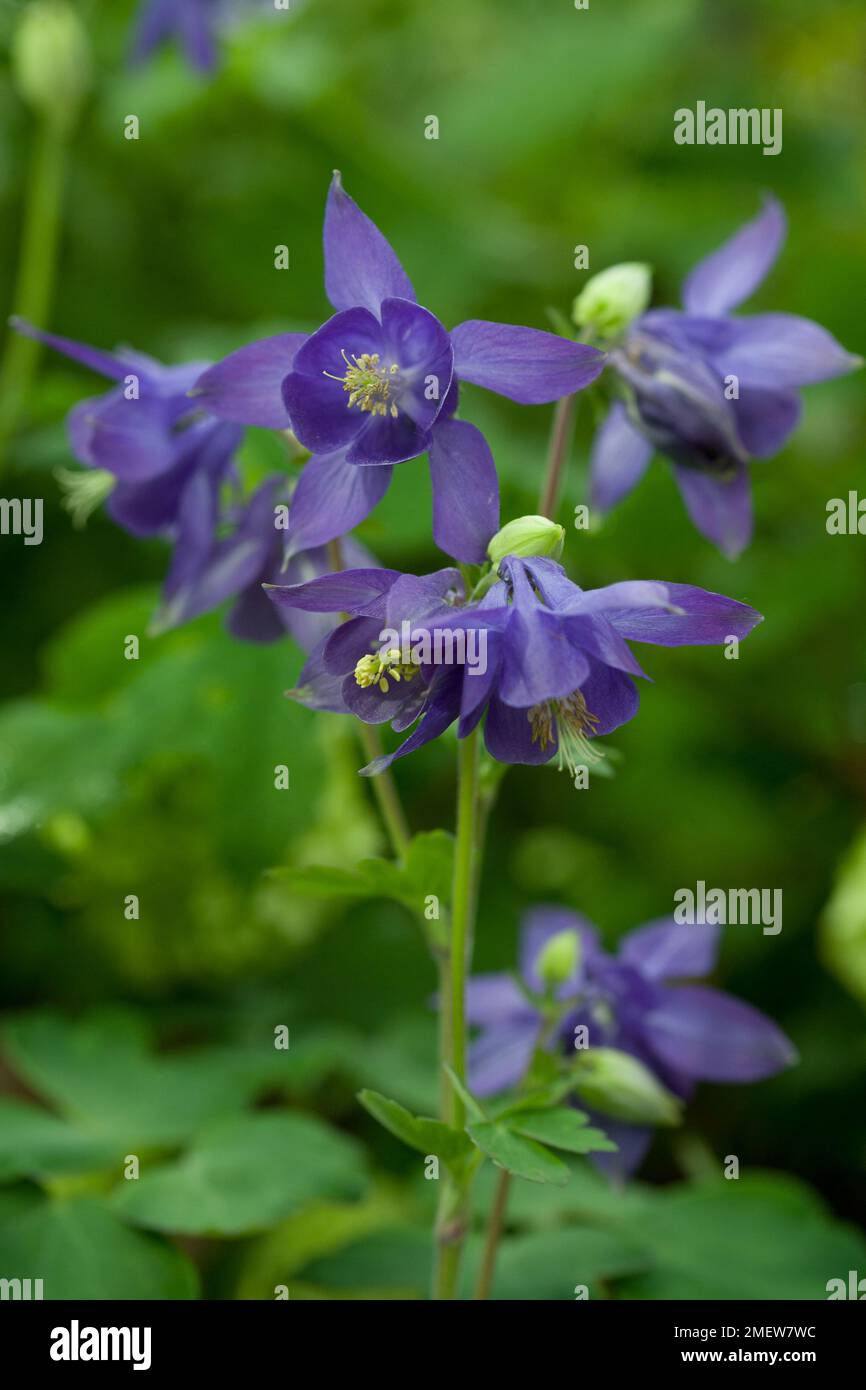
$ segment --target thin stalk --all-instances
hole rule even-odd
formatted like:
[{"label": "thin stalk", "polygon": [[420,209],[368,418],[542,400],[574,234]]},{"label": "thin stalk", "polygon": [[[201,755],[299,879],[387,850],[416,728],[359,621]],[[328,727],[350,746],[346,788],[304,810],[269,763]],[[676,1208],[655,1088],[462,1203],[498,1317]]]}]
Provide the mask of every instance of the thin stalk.
[{"label": "thin stalk", "polygon": [[[391,771],[387,770],[369,779],[380,814],[389,836],[395,857],[401,861],[404,857],[410,841],[410,830]],[[357,721],[360,741],[369,761],[379,757],[384,750],[376,726]]]},{"label": "thin stalk", "polygon": [[[40,326],[44,326],[50,305],[54,284],[65,166],[67,127],[58,121],[42,118],[36,127],[27,183],[17,278],[13,300],[14,312]],[[8,336],[0,372],[0,470],[26,399],[40,349],[36,341],[13,332]]]},{"label": "thin stalk", "polygon": [[576,395],[570,395],[559,400],[556,406],[551,433],[546,472],[540,495],[538,510],[541,515],[554,519],[573,429],[576,406]]},{"label": "thin stalk", "polygon": [[[440,1063],[447,1063],[460,1081],[466,1080],[466,985],[474,923],[479,854],[479,747],[476,731],[458,744],[458,778],[455,859],[449,946],[440,963]],[[462,1250],[469,1226],[469,1176],[459,1181],[448,1171],[443,1178],[436,1224],[436,1255],[432,1297],[441,1300],[455,1299]],[[442,1091],[442,1117],[445,1123],[461,1130],[465,1123],[465,1109],[461,1098],[450,1083]]]},{"label": "thin stalk", "polygon": [[493,1278],[500,1239],[502,1234],[510,1187],[511,1176],[508,1171],[503,1169],[499,1173],[489,1219],[488,1227],[478,1281],[474,1295],[474,1300],[484,1300],[488,1298]]}]

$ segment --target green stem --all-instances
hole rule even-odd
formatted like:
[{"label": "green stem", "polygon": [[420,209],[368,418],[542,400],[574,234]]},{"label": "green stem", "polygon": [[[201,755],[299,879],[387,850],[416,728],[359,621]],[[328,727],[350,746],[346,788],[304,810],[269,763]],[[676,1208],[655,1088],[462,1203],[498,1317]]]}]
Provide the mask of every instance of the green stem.
[{"label": "green stem", "polygon": [[[458,744],[458,782],[454,878],[449,945],[440,967],[441,1000],[440,1061],[448,1064],[460,1081],[465,1081],[467,1036],[465,1003],[466,983],[473,935],[479,859],[479,747],[476,731]],[[437,1300],[455,1299],[462,1249],[469,1226],[469,1177],[459,1180],[447,1172],[443,1178],[436,1227],[436,1260],[433,1295]],[[448,1124],[461,1130],[465,1123],[465,1108],[455,1089],[450,1084],[443,1089],[442,1119]]]},{"label": "green stem", "polygon": [[552,426],[546,473],[539,499],[539,513],[553,520],[556,511],[562,479],[572,435],[576,405],[576,395],[571,395],[560,399],[557,403]]},{"label": "green stem", "polygon": [[[403,860],[410,841],[410,831],[394,780],[389,770],[385,771],[369,779],[396,858]],[[359,737],[369,762],[382,755],[383,749],[376,726],[358,721]]]},{"label": "green stem", "polygon": [[510,1187],[510,1173],[503,1169],[499,1174],[489,1220],[488,1228],[479,1276],[474,1296],[474,1300],[487,1300],[491,1288],[500,1239],[502,1234]]},{"label": "green stem", "polygon": [[[13,303],[16,313],[40,326],[44,325],[50,306],[54,282],[65,166],[66,126],[49,119],[41,119],[36,129],[29,172],[17,279]],[[39,343],[13,332],[8,337],[0,373],[0,469],[27,396],[39,352]]]}]

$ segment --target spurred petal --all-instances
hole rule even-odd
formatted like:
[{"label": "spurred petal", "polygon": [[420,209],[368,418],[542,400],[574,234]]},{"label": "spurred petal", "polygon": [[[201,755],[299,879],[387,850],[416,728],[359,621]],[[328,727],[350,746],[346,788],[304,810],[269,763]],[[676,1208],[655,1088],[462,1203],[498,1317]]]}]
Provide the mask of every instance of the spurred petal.
[{"label": "spurred petal", "polygon": [[416,424],[425,429],[431,428],[448,399],[453,375],[453,350],[450,337],[438,319],[423,307],[405,299],[389,298],[382,302],[382,338],[386,361],[392,360],[399,366],[397,403],[401,412],[406,412]]},{"label": "spurred petal", "polygon": [[457,326],[451,334],[454,350],[454,369],[457,377],[483,387],[523,404],[547,403],[581,390],[597,377],[605,365],[606,355],[596,349],[547,332],[524,327],[477,320],[471,320]]},{"label": "spurred petal", "polygon": [[24,336],[34,339],[50,347],[71,359],[101,375],[120,381],[128,375],[140,373],[142,361],[132,354],[128,357],[122,357],[37,329],[25,319],[16,316],[9,319],[9,326]]},{"label": "spurred petal", "polygon": [[314,376],[293,372],[282,383],[283,400],[291,419],[292,429],[303,446],[314,454],[329,454],[346,449],[364,427],[370,416],[348,407],[348,400],[339,383],[323,375]]},{"label": "spurred petal", "polygon": [[325,285],[328,298],[336,309],[347,309],[362,305],[378,316],[381,303],[387,296],[415,300],[414,289],[391,246],[379,230],[343,189],[339,172],[335,171],[328,195],[324,227]]},{"label": "spurred petal", "polygon": [[345,451],[333,454],[313,457],[305,465],[291,500],[288,535],[288,553],[292,555],[338,538],[350,531],[367,517],[384,495],[391,481],[392,471],[391,467],[359,468],[346,463]]},{"label": "spurred petal", "polygon": [[401,412],[396,419],[389,415],[361,415],[363,426],[347,450],[346,458],[350,465],[365,467],[403,462],[417,457],[427,450],[430,439],[430,431],[414,423],[408,414]]},{"label": "spurred petal", "polygon": [[700,986],[664,988],[662,1001],[644,1020],[645,1037],[653,1051],[664,1063],[693,1078],[722,1082],[752,1082],[771,1076],[796,1061],[796,1052],[790,1041],[774,1022],[753,1007],[719,991]]},{"label": "spurred petal", "polygon": [[434,429],[429,450],[429,458],[433,495],[433,533],[436,543],[442,550],[464,563],[481,563],[485,560],[487,543],[499,527],[499,494],[497,473],[491,451],[481,432],[474,425],[452,419],[438,421]]},{"label": "spurred petal", "polygon": [[694,586],[647,581],[627,581],[589,592],[584,597],[588,608],[601,614],[626,639],[667,646],[721,644],[730,636],[745,637],[762,619],[761,615],[748,605]]},{"label": "spurred petal", "polygon": [[514,608],[509,622],[503,657],[502,673],[498,688],[501,699],[507,704],[524,710],[551,699],[565,697],[581,687],[590,673],[590,660],[577,645],[567,639],[564,622],[559,616],[538,606],[533,613],[524,613]]},{"label": "spurred petal", "polygon": [[719,944],[720,930],[716,925],[680,925],[671,918],[664,918],[644,925],[630,932],[621,943],[618,954],[620,960],[636,968],[644,977],[657,981],[699,978],[709,973],[714,966]]},{"label": "spurred petal", "polygon": [[217,61],[217,49],[214,32],[215,22],[215,7],[175,0],[176,21],[188,59],[192,65],[202,72],[212,71]]},{"label": "spurred petal", "polygon": [[495,695],[490,699],[484,731],[486,749],[496,761],[511,764],[542,764],[548,762],[557,751],[557,741],[549,742],[543,749],[540,740],[533,741],[531,724],[526,709],[518,709],[505,704]]},{"label": "spurred petal", "polygon": [[580,689],[588,710],[598,721],[593,727],[595,736],[603,736],[613,731],[634,717],[639,707],[640,697],[632,679],[625,673],[607,666],[591,659],[589,676]]},{"label": "spurred petal", "polygon": [[462,669],[453,668],[437,678],[435,690],[431,694],[430,701],[415,730],[394,752],[377,758],[361,770],[361,775],[372,776],[386,770],[394,760],[404,757],[442,734],[455,720],[459,711],[460,689],[463,677]]},{"label": "spurred petal", "polygon": [[190,393],[196,402],[221,418],[249,426],[277,429],[289,428],[290,420],[283,398],[282,383],[291,370],[295,355],[307,336],[299,333],[284,333],[260,340],[235,351],[203,373]]},{"label": "spurred petal", "polygon": [[786,313],[753,314],[733,321],[734,332],[730,344],[719,356],[724,373],[736,375],[744,385],[776,389],[794,388],[843,375],[861,366],[864,359],[848,353],[826,329],[806,318]]},{"label": "spurred petal", "polygon": [[766,198],[762,211],[740,229],[716,251],[699,263],[686,279],[683,292],[683,304],[689,313],[706,315],[723,314],[740,305],[761,283],[777,258],[786,234],[786,218],[781,204],[774,198]]},{"label": "spurred petal", "polygon": [[622,402],[615,402],[594,439],[590,460],[591,480],[591,507],[603,511],[609,510],[630,492],[643,475],[652,456],[653,446],[630,422],[626,408]]},{"label": "spurred petal", "polygon": [[286,586],[268,585],[268,595],[277,605],[298,608],[306,611],[338,613],[343,612],[364,614],[365,610],[381,602],[388,590],[400,576],[398,571],[376,568],[350,570],[324,575],[305,583]]},{"label": "spurred petal", "polygon": [[730,559],[735,559],[748,545],[752,535],[753,523],[750,483],[747,464],[735,462],[723,475],[686,466],[674,465],[675,478],[694,526]]}]

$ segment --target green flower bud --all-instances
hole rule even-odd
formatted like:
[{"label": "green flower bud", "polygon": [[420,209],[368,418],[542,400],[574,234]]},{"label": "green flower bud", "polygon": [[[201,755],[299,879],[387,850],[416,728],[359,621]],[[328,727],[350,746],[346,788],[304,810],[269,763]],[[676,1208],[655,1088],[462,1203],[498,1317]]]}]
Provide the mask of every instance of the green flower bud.
[{"label": "green flower bud", "polygon": [[665,1089],[650,1071],[632,1055],[612,1048],[591,1047],[581,1054],[576,1066],[579,1078],[576,1090],[585,1102],[611,1117],[638,1124],[674,1126],[681,1122],[681,1109],[679,1100]]},{"label": "green flower bud", "polygon": [[86,33],[74,8],[64,0],[32,0],[24,9],[12,39],[12,72],[15,85],[22,99],[38,113],[65,128],[73,123],[90,83],[90,54]]},{"label": "green flower bud", "polygon": [[496,533],[488,545],[488,555],[495,566],[508,555],[521,557],[544,556],[558,558],[562,551],[565,534],[563,527],[540,515],[528,515],[509,522]]},{"label": "green flower bud", "polygon": [[572,316],[579,329],[591,329],[601,337],[611,337],[621,335],[634,319],[645,311],[649,303],[651,291],[651,267],[642,263],[623,263],[609,268],[592,277],[574,301]]},{"label": "green flower bud", "polygon": [[572,929],[565,929],[550,938],[542,950],[537,961],[537,971],[545,986],[553,989],[573,978],[580,960],[580,940],[577,932]]}]

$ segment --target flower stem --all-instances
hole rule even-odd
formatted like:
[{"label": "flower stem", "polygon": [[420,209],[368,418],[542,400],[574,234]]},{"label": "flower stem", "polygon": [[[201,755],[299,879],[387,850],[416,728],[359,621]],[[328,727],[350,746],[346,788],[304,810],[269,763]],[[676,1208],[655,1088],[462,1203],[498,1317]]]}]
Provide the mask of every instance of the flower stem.
[{"label": "flower stem", "polygon": [[510,1174],[504,1168],[499,1174],[492,1206],[479,1276],[474,1296],[474,1300],[484,1300],[488,1298],[492,1283],[499,1243],[502,1234],[510,1187]]},{"label": "flower stem", "polygon": [[[466,1078],[466,984],[473,933],[480,848],[479,841],[479,748],[476,730],[458,744],[458,783],[455,854],[450,941],[440,967],[441,1063],[447,1063],[461,1082]],[[469,1225],[469,1178],[459,1181],[445,1173],[436,1221],[436,1265],[434,1273],[434,1297],[443,1300],[455,1299],[461,1253]],[[466,1112],[461,1098],[450,1083],[443,1089],[442,1116],[445,1123],[462,1130]]]},{"label": "flower stem", "polygon": [[[13,303],[15,312],[42,327],[49,309],[53,290],[65,167],[66,125],[49,118],[42,118],[36,127],[28,177],[18,273]],[[28,393],[39,350],[38,342],[13,332],[9,335],[0,369],[0,470],[4,464],[6,452]]]},{"label": "flower stem", "polygon": [[[369,779],[396,858],[403,860],[410,841],[410,833],[408,824],[392,774],[388,769]],[[370,762],[382,754],[383,748],[376,726],[358,721],[359,739]]]},{"label": "flower stem", "polygon": [[552,426],[545,479],[541,490],[538,509],[540,514],[553,520],[559,497],[562,479],[572,435],[576,406],[576,395],[562,397],[557,403]]}]

